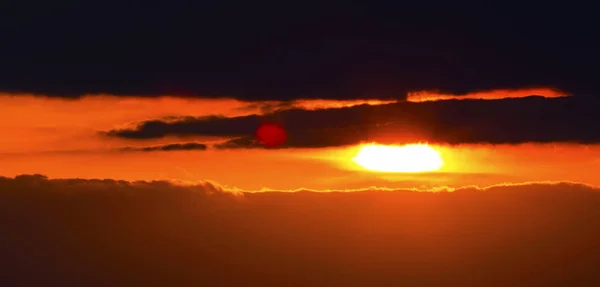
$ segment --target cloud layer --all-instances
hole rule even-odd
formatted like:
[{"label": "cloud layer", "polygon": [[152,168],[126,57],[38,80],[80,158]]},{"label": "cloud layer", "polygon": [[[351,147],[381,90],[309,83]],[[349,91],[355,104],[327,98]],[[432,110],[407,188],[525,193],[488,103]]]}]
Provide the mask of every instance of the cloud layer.
[{"label": "cloud layer", "polygon": [[109,180],[49,180],[41,176],[24,176],[0,179],[0,222],[3,232],[0,243],[3,282],[9,286],[26,285],[126,286],[244,285],[250,282],[265,282],[280,286],[383,286],[405,284],[416,286],[482,286],[492,283],[504,286],[589,286],[600,282],[596,269],[599,259],[600,190],[586,185],[570,183],[536,183],[486,188],[463,188],[450,193],[425,193],[406,190],[319,193],[309,192],[270,192],[235,195],[226,192],[218,185],[207,183],[195,186],[179,186],[164,182],[129,182]]},{"label": "cloud layer", "polygon": [[533,96],[524,98],[492,100],[453,100],[417,103],[405,102],[375,106],[365,105],[335,109],[313,110],[292,109],[274,112],[267,115],[254,115],[235,117],[188,117],[170,121],[158,120],[146,121],[131,129],[117,129],[109,131],[105,135],[127,139],[152,139],[170,136],[188,137],[203,136],[220,136],[233,138],[217,147],[222,148],[245,148],[259,146],[253,139],[253,133],[262,121],[275,121],[281,123],[288,133],[288,141],[285,147],[320,147],[350,145],[362,142],[401,143],[415,141],[423,141],[452,144],[471,143],[513,144],[529,142],[570,142],[587,144],[600,142],[600,131],[598,126],[592,123],[600,121],[596,108],[598,101],[587,97],[546,98]]},{"label": "cloud layer", "polygon": [[[317,7],[299,5],[292,8],[254,5],[221,5],[180,7],[176,5],[147,6],[144,16],[137,13],[139,6],[61,8],[46,16],[26,9],[27,13],[11,12],[10,32],[3,35],[3,51],[1,55],[0,90],[29,92],[61,97],[75,97],[92,93],[147,96],[174,94],[184,97],[231,97],[250,100],[275,100],[304,98],[333,99],[372,98],[404,98],[408,92],[435,89],[452,95],[490,89],[552,86],[573,94],[599,94],[595,73],[599,64],[598,43],[593,37],[598,20],[593,13],[598,8],[581,6],[574,8],[548,4],[541,13],[538,6],[521,4],[519,9],[496,6],[482,7],[439,4],[440,9],[432,9],[430,4],[394,5],[390,7],[321,5]],[[266,13],[274,9],[281,9],[281,13]]]}]

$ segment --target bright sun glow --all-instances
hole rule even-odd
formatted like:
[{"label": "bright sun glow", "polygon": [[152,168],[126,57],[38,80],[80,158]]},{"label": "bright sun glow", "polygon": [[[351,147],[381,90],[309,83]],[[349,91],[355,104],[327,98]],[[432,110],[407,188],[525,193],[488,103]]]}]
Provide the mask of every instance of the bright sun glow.
[{"label": "bright sun glow", "polygon": [[373,144],[362,147],[353,160],[355,162],[366,169],[374,171],[387,172],[420,172],[440,170],[444,163],[442,158],[440,152],[431,147],[426,144],[412,144],[401,146],[395,146],[377,145]]}]

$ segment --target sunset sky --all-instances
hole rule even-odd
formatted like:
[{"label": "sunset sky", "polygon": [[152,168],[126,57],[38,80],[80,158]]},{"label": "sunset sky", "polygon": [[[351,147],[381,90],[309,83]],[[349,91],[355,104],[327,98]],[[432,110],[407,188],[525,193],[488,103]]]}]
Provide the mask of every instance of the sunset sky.
[{"label": "sunset sky", "polygon": [[[322,4],[315,8],[305,3],[257,4],[189,3],[185,5],[103,1],[76,5],[42,4],[35,9],[23,4],[1,7],[0,71],[0,267],[0,286],[35,286],[53,283],[63,286],[201,286],[203,282],[213,286],[344,286],[596,286],[600,279],[591,270],[600,263],[600,127],[599,42],[595,39],[598,7],[507,5],[453,4]],[[280,145],[262,137],[265,126],[275,129]]]},{"label": "sunset sky", "polygon": [[[5,135],[0,142],[3,162],[0,173],[10,177],[22,174],[44,174],[51,178],[67,178],[141,180],[171,180],[189,183],[208,180],[230,187],[249,191],[265,189],[287,190],[302,189],[318,190],[367,188],[373,186],[385,188],[409,188],[478,186],[535,181],[570,181],[599,185],[600,179],[594,171],[600,166],[600,146],[593,144],[599,139],[592,125],[581,126],[597,117],[586,100],[548,88],[516,90],[494,90],[453,97],[460,100],[447,99],[447,95],[427,94],[428,101],[413,100],[379,101],[375,99],[337,100],[299,100],[295,102],[266,102],[229,99],[183,98],[172,96],[153,98],[91,95],[76,99],[66,99],[6,93],[0,96],[0,116]],[[372,143],[394,145],[425,143],[440,152],[445,165],[438,170],[413,173],[396,173],[369,171],[352,160],[361,147]],[[281,148],[265,149],[256,144],[223,146],[229,141],[246,137],[252,138],[261,121],[280,122],[290,137]],[[580,107],[582,111],[566,110],[564,105]],[[192,145],[168,149],[169,145]]]}]

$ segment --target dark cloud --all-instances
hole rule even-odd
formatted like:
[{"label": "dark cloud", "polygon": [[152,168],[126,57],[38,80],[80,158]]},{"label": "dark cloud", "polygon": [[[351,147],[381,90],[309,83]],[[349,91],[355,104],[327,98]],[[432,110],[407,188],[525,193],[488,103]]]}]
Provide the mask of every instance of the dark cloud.
[{"label": "dark cloud", "polygon": [[16,178],[0,178],[0,260],[2,283],[7,286],[243,286],[251,282],[268,282],[268,286],[498,286],[597,286],[600,282],[597,266],[600,262],[600,190],[586,185],[571,183],[537,183],[486,188],[463,188],[454,192],[425,193],[406,190],[317,193],[308,191],[229,194],[217,185],[180,186],[162,182],[137,182],[71,179],[49,180],[42,176],[20,176]]},{"label": "dark cloud", "polygon": [[261,121],[270,120],[281,122],[288,134],[287,147],[319,147],[349,145],[362,142],[375,141],[383,143],[400,143],[414,141],[424,141],[455,144],[466,143],[478,143],[511,144],[529,142],[561,142],[600,143],[600,127],[592,123],[600,122],[600,114],[597,110],[598,101],[587,97],[572,97],[548,99],[540,97],[528,97],[517,99],[487,100],[454,100],[418,103],[405,102],[375,106],[364,105],[346,108],[318,110],[314,111],[295,109],[276,112],[263,117],[255,115],[229,118],[189,118],[179,121],[147,121],[132,129],[112,130],[106,134],[110,136],[131,139],[145,139],[169,136],[199,136],[212,135],[234,137],[217,148],[256,147],[258,143],[251,137]]},{"label": "dark cloud", "polygon": [[518,9],[504,5],[468,5],[429,3],[404,5],[396,1],[387,8],[347,3],[343,6],[320,3],[317,8],[305,4],[286,7],[264,7],[255,3],[250,4],[172,5],[112,5],[103,0],[102,5],[46,7],[35,13],[28,5],[21,13],[15,8],[0,9],[8,12],[2,19],[8,29],[2,33],[3,45],[0,54],[0,90],[39,93],[72,98],[87,93],[104,93],[145,96],[169,94],[191,97],[232,97],[249,100],[285,100],[303,98],[349,99],[354,98],[404,98],[407,91],[438,89],[443,92],[460,94],[487,89],[551,86],[573,94],[599,94],[596,69],[600,64],[599,43],[594,36],[598,25],[597,4],[578,6],[545,4],[543,13],[538,5],[521,3]]},{"label": "dark cloud", "polygon": [[169,151],[192,150],[207,150],[207,145],[199,143],[174,143],[176,144],[171,144],[155,146],[147,147],[126,147],[121,149],[121,151],[140,151],[144,152],[161,151]]},{"label": "dark cloud", "polygon": [[159,138],[171,135],[176,135],[185,137],[201,135],[204,134],[218,136],[234,136],[242,134],[251,134],[260,122],[259,116],[255,115],[232,118],[214,116],[194,118],[196,117],[173,118],[169,120],[152,120],[143,122],[135,129],[112,130],[104,134],[110,136],[134,139],[146,139]]}]

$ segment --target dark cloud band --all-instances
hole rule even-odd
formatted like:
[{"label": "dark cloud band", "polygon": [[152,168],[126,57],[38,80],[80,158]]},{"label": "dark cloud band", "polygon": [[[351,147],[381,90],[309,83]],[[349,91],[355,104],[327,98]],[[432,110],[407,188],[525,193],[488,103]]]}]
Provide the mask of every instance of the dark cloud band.
[{"label": "dark cloud band", "polygon": [[91,93],[144,96],[171,94],[187,97],[231,97],[248,100],[387,98],[403,99],[408,91],[434,90],[459,94],[482,90],[536,86],[551,86],[572,94],[600,94],[596,74],[600,61],[598,41],[593,37],[598,26],[597,7],[578,6],[570,11],[565,5],[546,5],[542,14],[537,6],[520,5],[518,10],[511,7],[462,7],[439,4],[446,8],[432,9],[432,5],[412,3],[408,5],[397,4],[381,9],[373,9],[355,5],[326,5],[286,8],[284,13],[266,13],[274,9],[251,5],[241,8],[222,4],[181,9],[177,4],[142,8],[148,12],[141,16],[137,7],[128,12],[122,7],[83,7],[70,11],[64,8],[47,15],[32,13],[30,7],[25,7],[27,13],[9,12],[7,20],[11,28],[3,34],[0,77],[0,90],[37,93],[72,98]]},{"label": "dark cloud band", "polygon": [[594,143],[600,142],[600,126],[593,123],[600,122],[600,114],[595,110],[599,101],[586,97],[571,97],[550,99],[539,97],[529,97],[517,99],[487,100],[454,100],[418,103],[405,102],[375,106],[366,105],[346,108],[319,110],[314,111],[295,109],[276,112],[263,117],[256,115],[228,118],[205,117],[201,118],[186,118],[179,121],[166,121],[156,120],[144,122],[135,128],[108,131],[106,135],[114,137],[130,139],[149,139],[170,136],[225,136],[235,138],[216,147],[222,148],[244,148],[258,146],[251,136],[262,120],[274,120],[282,124],[288,133],[287,147],[320,147],[349,145],[362,142],[375,141],[385,143],[400,143],[414,141],[424,141],[453,144],[470,143],[513,144],[529,142],[561,142]]}]

